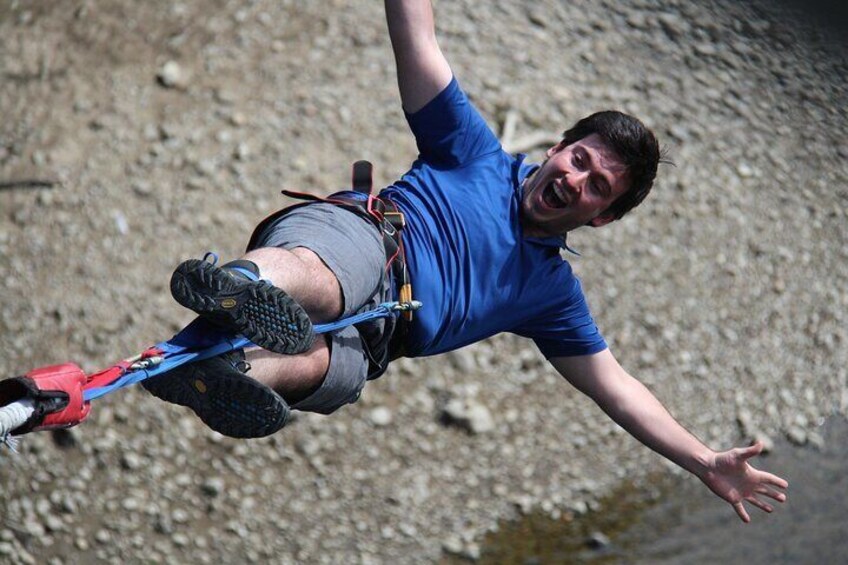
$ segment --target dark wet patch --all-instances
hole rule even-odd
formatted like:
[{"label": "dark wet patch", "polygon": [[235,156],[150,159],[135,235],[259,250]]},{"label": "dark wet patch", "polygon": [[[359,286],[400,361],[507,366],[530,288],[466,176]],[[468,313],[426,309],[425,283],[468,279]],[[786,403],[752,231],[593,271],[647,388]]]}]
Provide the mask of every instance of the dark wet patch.
[{"label": "dark wet patch", "polygon": [[[793,446],[784,441],[778,442],[774,453],[755,462],[757,467],[782,475],[790,481],[789,501],[770,515],[748,508],[754,522],[748,525],[741,523],[729,506],[714,496],[696,480],[688,476],[654,475],[639,483],[627,482],[599,501],[597,509],[580,516],[567,515],[557,521],[539,512],[516,521],[503,523],[500,530],[482,540],[481,564],[637,563],[828,563],[845,562],[848,550],[848,476],[843,472],[848,465],[848,420],[832,418],[821,428],[824,446]],[[444,563],[463,563],[463,558],[445,557]]]}]

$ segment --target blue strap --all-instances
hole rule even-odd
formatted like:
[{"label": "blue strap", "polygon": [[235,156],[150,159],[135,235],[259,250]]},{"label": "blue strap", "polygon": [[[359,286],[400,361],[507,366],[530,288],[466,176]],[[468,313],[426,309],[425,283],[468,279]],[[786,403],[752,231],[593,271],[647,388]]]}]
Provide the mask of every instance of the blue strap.
[{"label": "blue strap", "polygon": [[220,341],[216,344],[201,350],[184,350],[180,352],[169,342],[164,342],[155,346],[159,348],[169,347],[173,350],[158,364],[148,369],[141,369],[128,372],[110,384],[105,386],[89,389],[84,392],[84,400],[89,401],[99,398],[116,390],[142,381],[167,372],[185,364],[199,361],[252,345],[251,341],[241,337],[234,337]]},{"label": "blue strap", "polygon": [[374,309],[357,314],[331,322],[313,325],[314,332],[318,334],[329,332],[345,327],[374,319],[383,318],[387,318],[393,315],[393,312],[397,310],[398,302],[387,302],[381,304]]},{"label": "blue strap", "polygon": [[[106,386],[89,389],[84,392],[84,401],[91,401],[123,387],[128,386],[167,372],[185,364],[199,361],[254,345],[249,340],[243,337],[226,333],[198,317],[168,341],[157,344],[155,348],[163,352],[164,360],[149,368],[132,370]],[[397,302],[385,302],[372,310],[353,315],[333,322],[313,325],[313,331],[318,334],[329,332],[355,324],[379,318],[386,318],[403,309],[418,307],[418,303],[411,305],[401,305]]]}]

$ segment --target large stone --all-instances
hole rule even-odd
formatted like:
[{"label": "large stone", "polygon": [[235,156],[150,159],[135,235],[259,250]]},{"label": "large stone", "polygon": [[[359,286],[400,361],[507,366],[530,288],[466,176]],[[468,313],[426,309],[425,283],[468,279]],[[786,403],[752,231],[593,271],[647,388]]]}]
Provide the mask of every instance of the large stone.
[{"label": "large stone", "polygon": [[454,398],[447,403],[443,410],[443,414],[447,423],[459,426],[472,434],[480,434],[492,431],[495,427],[495,423],[491,413],[486,406],[474,399],[466,398]]}]

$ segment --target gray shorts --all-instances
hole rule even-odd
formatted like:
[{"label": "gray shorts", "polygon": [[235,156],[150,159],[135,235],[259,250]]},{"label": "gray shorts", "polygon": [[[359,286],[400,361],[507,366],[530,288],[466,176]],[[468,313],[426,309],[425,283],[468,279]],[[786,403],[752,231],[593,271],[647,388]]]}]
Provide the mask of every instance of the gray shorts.
[{"label": "gray shorts", "polygon": [[[354,213],[331,204],[313,203],[293,210],[269,225],[257,236],[255,247],[306,248],[317,254],[339,280],[344,302],[343,317],[374,307],[390,299],[390,282],[385,272],[385,252],[381,235],[372,223]],[[293,405],[294,409],[328,414],[358,399],[367,379],[369,364],[360,332],[353,325],[327,334],[330,351],[330,361],[328,371],[320,388],[307,398]],[[383,320],[377,320],[375,330],[382,331],[385,326]]]}]

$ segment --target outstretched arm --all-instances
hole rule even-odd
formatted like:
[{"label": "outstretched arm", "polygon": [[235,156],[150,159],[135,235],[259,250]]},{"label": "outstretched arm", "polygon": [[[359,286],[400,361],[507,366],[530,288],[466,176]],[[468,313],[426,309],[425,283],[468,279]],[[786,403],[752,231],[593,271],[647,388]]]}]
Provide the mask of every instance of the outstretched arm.
[{"label": "outstretched arm", "polygon": [[774,508],[762,498],[768,497],[783,503],[787,497],[779,489],[788,488],[788,482],[775,475],[755,469],[747,461],[762,451],[762,444],[718,453],[708,448],[679,424],[648,389],[624,370],[608,349],[594,355],[555,358],[550,361],[558,371],[577,388],[589,396],[614,420],[642,443],[694,474],[717,495],[732,505],[739,517],[746,523],[751,520],[743,504],[743,500],[769,513]]},{"label": "outstretched arm", "polygon": [[385,5],[389,32],[396,62],[399,88],[403,107],[406,112],[413,113],[422,108],[435,97],[450,83],[452,76],[451,70],[437,43],[432,7],[429,0],[385,0]]}]

